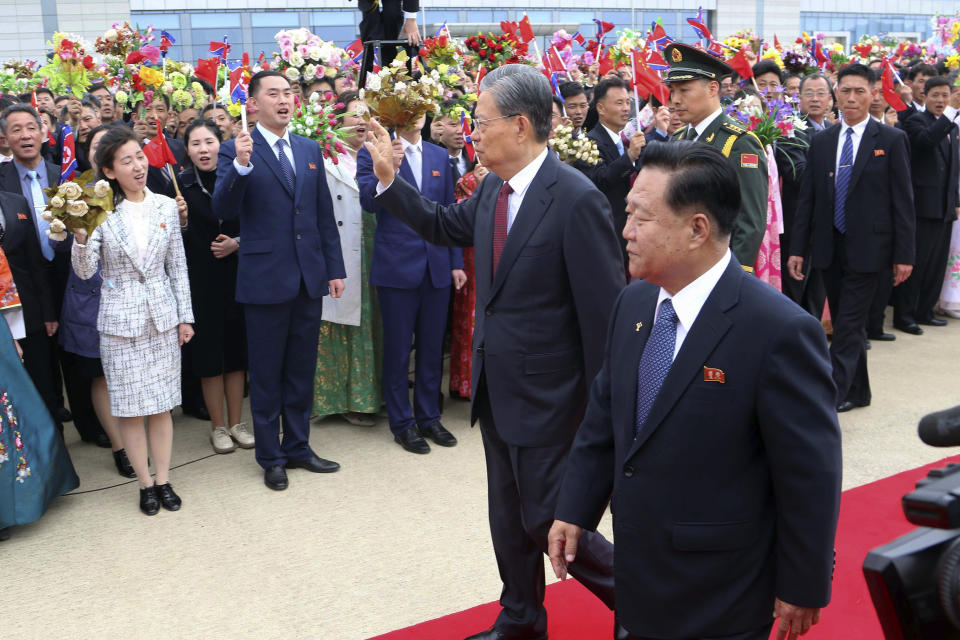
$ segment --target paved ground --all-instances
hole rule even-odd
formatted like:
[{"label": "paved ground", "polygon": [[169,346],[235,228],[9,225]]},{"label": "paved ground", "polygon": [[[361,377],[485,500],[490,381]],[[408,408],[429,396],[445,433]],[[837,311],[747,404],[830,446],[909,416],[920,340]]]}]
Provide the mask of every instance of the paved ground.
[{"label": "paved ground", "polygon": [[[186,465],[172,472],[172,482],[185,501],[182,511],[146,518],[138,510],[135,483],[59,498],[40,522],[14,529],[14,538],[0,545],[0,616],[4,620],[1,635],[22,640],[56,638],[257,638],[361,639],[498,598],[499,580],[487,533],[485,479],[479,431],[469,428],[467,403],[449,401],[444,420],[461,445],[418,457],[392,443],[385,419],[372,428],[353,427],[335,418],[314,426],[311,443],[319,454],[344,464],[340,473],[320,477],[294,469],[287,492],[275,493],[265,488],[251,451],[211,457],[206,424],[177,415],[173,464]],[[847,488],[960,452],[924,446],[916,437],[917,420],[926,413],[959,404],[957,365],[960,361],[960,321],[944,329],[929,329],[923,338],[899,334],[896,342],[876,344],[870,354],[874,405],[841,416]],[[111,486],[123,479],[114,473],[109,451],[83,444],[69,431],[69,447],[85,492]]]}]

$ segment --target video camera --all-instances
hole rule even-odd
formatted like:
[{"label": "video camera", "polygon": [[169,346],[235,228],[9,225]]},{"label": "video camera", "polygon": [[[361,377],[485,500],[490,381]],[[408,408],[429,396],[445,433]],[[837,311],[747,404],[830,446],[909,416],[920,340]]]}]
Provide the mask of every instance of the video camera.
[{"label": "video camera", "polygon": [[[905,519],[920,527],[911,532],[869,552],[863,564],[863,572],[886,640],[960,640],[960,464],[948,464],[945,468],[933,470],[916,484],[916,489],[902,498]],[[938,447],[960,446],[960,406],[927,415],[919,423],[919,437],[926,444]]]}]

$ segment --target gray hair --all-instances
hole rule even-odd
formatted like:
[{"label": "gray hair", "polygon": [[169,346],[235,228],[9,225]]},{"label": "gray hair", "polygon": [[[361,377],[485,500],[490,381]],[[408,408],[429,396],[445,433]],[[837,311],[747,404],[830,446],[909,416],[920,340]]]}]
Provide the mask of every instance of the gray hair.
[{"label": "gray hair", "polygon": [[5,136],[7,128],[7,123],[9,116],[15,113],[26,113],[32,116],[38,125],[42,129],[44,124],[38,112],[31,105],[20,103],[16,103],[7,107],[0,115],[0,130]]},{"label": "gray hair", "polygon": [[522,64],[510,64],[498,68],[485,75],[480,86],[481,91],[488,91],[494,96],[496,105],[502,115],[524,114],[531,123],[537,142],[546,142],[552,130],[552,114],[553,96],[550,85],[545,76],[533,66]]}]

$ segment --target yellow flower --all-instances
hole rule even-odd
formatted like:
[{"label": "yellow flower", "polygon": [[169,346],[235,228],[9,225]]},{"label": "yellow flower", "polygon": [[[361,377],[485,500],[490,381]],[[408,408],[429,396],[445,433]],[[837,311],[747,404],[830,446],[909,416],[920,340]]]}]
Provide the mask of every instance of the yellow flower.
[{"label": "yellow flower", "polygon": [[437,66],[437,71],[442,75],[446,75],[449,70],[449,65],[442,63]]},{"label": "yellow flower", "polygon": [[145,66],[141,66],[139,70],[139,75],[141,80],[144,84],[158,88],[162,87],[164,84],[164,77],[161,72]]}]

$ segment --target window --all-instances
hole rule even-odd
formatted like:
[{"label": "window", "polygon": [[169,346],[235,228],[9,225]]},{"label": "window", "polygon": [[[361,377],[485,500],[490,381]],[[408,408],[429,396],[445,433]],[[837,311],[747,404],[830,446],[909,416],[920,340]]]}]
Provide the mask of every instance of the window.
[{"label": "window", "polygon": [[169,50],[170,59],[178,60],[184,58],[184,52],[182,46],[182,31],[180,27],[180,16],[176,14],[144,13],[135,13],[131,13],[130,22],[134,27],[143,30],[149,25],[153,25],[155,37],[154,44],[159,45],[160,31],[165,30],[173,37],[176,42]]},{"label": "window", "polygon": [[211,41],[223,41],[224,36],[228,37],[228,42],[231,46],[231,50],[228,54],[228,59],[239,58],[245,47],[242,30],[238,28],[228,28],[222,27],[214,29],[192,29],[193,51],[193,58],[205,58],[215,56],[209,50]]},{"label": "window", "polygon": [[800,16],[802,29],[813,35],[819,32],[841,32],[849,34],[849,42],[856,42],[862,35],[898,32],[918,33],[921,41],[933,35],[929,16],[913,14],[875,14],[824,12],[801,12]]},{"label": "window", "polygon": [[191,25],[195,30],[199,28],[206,28],[218,30],[222,30],[225,28],[239,28],[241,25],[241,15],[238,13],[190,13]]},{"label": "window", "polygon": [[296,12],[265,12],[261,13],[250,13],[252,27],[269,27],[274,28],[274,32],[284,29],[297,28],[299,25],[299,14]]}]

